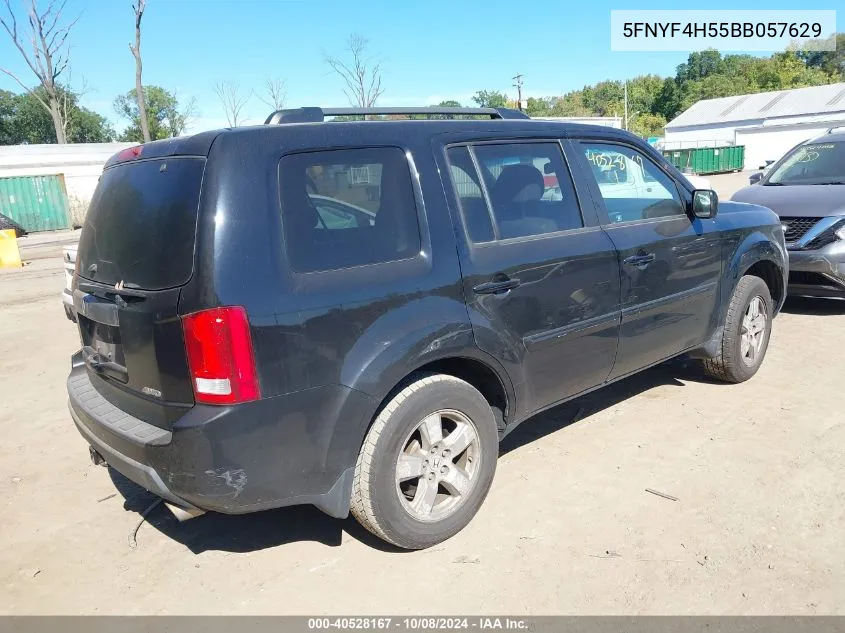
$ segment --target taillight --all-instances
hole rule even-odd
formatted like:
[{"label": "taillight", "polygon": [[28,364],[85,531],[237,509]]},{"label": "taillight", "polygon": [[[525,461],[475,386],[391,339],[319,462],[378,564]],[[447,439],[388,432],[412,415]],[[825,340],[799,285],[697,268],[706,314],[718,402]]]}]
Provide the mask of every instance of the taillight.
[{"label": "taillight", "polygon": [[244,307],[232,306],[211,309],[187,315],[182,318],[189,369],[197,402],[208,404],[231,404],[257,400],[260,396],[260,392],[247,315]]}]

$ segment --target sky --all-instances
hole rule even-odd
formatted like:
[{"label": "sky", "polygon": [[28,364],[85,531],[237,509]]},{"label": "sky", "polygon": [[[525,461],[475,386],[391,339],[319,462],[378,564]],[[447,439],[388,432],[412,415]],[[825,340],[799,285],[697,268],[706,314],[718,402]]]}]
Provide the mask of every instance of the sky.
[{"label": "sky", "polygon": [[[476,90],[502,90],[515,97],[512,76],[523,73],[525,96],[557,95],[606,79],[620,80],[648,73],[671,75],[688,54],[676,52],[611,52],[610,47],[610,9],[615,8],[670,9],[703,7],[675,1],[612,4],[579,0],[520,2],[513,0],[430,0],[410,2],[373,0],[308,2],[300,0],[148,0],[141,33],[145,84],[161,85],[182,99],[197,98],[198,114],[191,127],[191,132],[226,126],[225,114],[214,92],[215,82],[233,80],[245,90],[259,92],[266,78],[284,78],[287,86],[287,106],[347,106],[341,81],[324,62],[325,54],[341,55],[351,32],[367,37],[371,54],[382,61],[384,93],[378,105],[431,105],[450,98],[469,106]],[[80,18],[70,35],[73,88],[88,87],[81,103],[112,120],[119,131],[126,125],[113,110],[113,97],[134,87],[134,59],[127,44],[135,39],[132,0],[67,0],[66,16]],[[34,78],[4,32],[0,32],[0,66],[6,66],[30,83]],[[261,122],[270,108],[253,95],[242,112],[250,122]],[[799,9],[797,0],[766,0],[765,9]],[[755,8],[759,0],[740,7],[734,2],[710,1],[706,9]],[[842,9],[838,2],[810,2],[812,9]],[[0,88],[21,91],[12,80],[0,74]],[[838,30],[844,31],[845,11],[839,11]]]}]

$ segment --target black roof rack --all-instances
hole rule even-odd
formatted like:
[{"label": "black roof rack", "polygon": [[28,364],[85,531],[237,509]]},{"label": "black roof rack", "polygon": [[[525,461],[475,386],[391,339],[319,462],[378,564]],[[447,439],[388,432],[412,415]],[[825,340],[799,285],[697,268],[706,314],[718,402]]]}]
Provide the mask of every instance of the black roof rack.
[{"label": "black roof rack", "polygon": [[265,124],[306,123],[311,122],[323,122],[326,117],[341,116],[400,115],[468,115],[488,116],[492,119],[529,119],[527,115],[520,111],[508,108],[474,108],[452,107],[435,107],[376,107],[364,108],[358,107],[336,108],[304,107],[300,108],[279,110],[274,112],[265,120]]}]

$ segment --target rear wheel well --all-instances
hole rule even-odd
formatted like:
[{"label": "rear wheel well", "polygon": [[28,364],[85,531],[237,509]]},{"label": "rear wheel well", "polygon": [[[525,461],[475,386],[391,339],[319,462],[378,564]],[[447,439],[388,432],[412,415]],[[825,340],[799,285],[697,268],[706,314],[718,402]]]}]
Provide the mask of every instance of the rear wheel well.
[{"label": "rear wheel well", "polygon": [[403,378],[387,395],[380,404],[373,420],[377,417],[379,412],[386,406],[397,393],[422,374],[443,374],[450,375],[465,381],[478,390],[491,406],[500,432],[504,431],[505,421],[508,417],[508,397],[503,384],[496,372],[482,362],[474,359],[463,357],[453,357],[434,361],[418,368],[413,372]]},{"label": "rear wheel well", "polygon": [[754,264],[745,271],[745,275],[750,275],[759,277],[767,284],[775,307],[779,306],[782,299],[784,290],[782,276],[780,269],[775,263],[769,260],[761,260]]},{"label": "rear wheel well", "polygon": [[494,371],[482,362],[466,358],[450,358],[432,362],[422,367],[417,371],[424,372],[441,373],[454,376],[467,382],[479,390],[491,406],[500,409],[503,415],[507,412],[507,395],[501,381]]}]

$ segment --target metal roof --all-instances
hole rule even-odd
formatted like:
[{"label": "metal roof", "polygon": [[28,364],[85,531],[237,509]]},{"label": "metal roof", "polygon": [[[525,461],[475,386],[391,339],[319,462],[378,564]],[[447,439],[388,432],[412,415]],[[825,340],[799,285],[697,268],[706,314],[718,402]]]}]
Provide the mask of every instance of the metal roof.
[{"label": "metal roof", "polygon": [[812,115],[845,112],[845,83],[837,83],[828,85],[703,100],[699,101],[666,125],[668,129],[718,123],[726,123],[789,116]]}]

